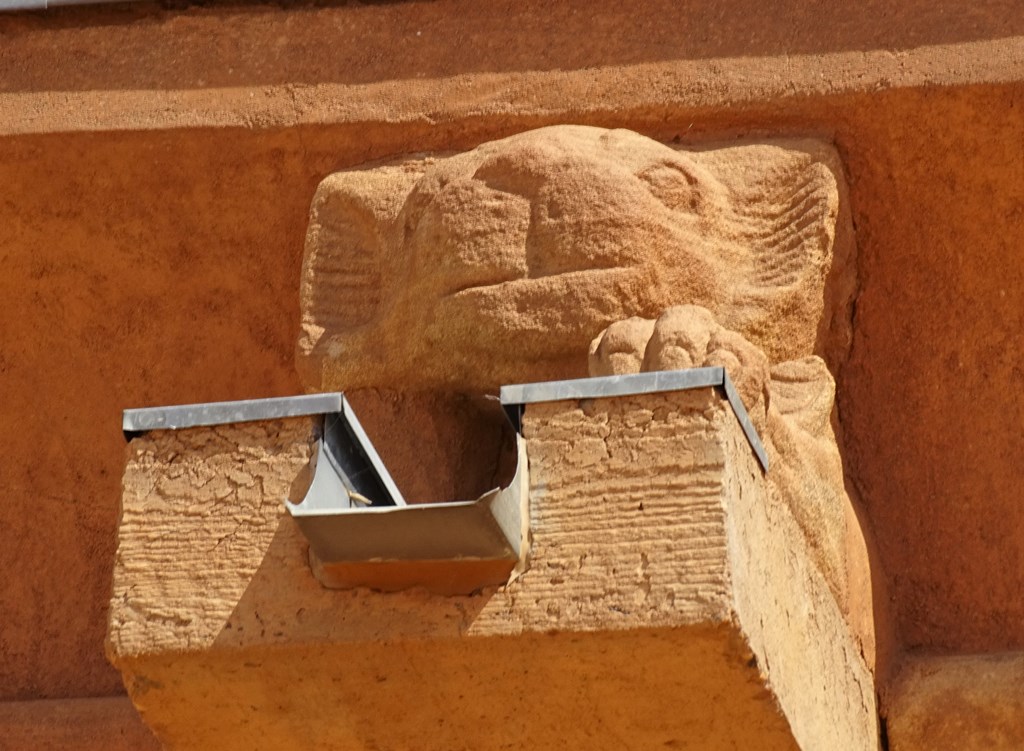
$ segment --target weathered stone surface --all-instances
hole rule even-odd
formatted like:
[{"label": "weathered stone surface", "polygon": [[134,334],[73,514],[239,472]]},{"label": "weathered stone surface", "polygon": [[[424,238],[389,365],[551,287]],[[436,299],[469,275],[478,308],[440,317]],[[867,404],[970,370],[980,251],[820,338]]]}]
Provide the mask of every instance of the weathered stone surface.
[{"label": "weathered stone surface", "polygon": [[[125,480],[124,517],[107,647],[143,717],[172,748],[413,747],[424,749],[577,746],[621,749],[624,737],[643,748],[689,744],[704,748],[874,748],[874,700],[870,676],[788,510],[768,499],[762,475],[732,413],[711,390],[625,399],[534,405],[527,409],[524,426],[530,460],[531,545],[528,569],[504,587],[465,597],[436,597],[419,590],[389,594],[322,589],[308,570],[307,546],[280,501],[303,474],[308,453],[308,423],[301,420],[147,435],[134,441]],[[230,494],[211,486],[213,470],[229,478]],[[809,670],[824,682],[806,681]]]},{"label": "weathered stone surface", "polygon": [[891,687],[885,710],[891,751],[930,751],[934,749],[984,749],[994,751],[1009,751],[1024,748],[1024,652],[969,655],[908,655]]},{"label": "weathered stone surface", "polygon": [[[737,431],[730,433],[731,455],[742,456],[746,466],[729,476],[730,555],[736,617],[787,718],[799,747],[805,751],[880,749],[875,678],[871,667],[875,641],[872,624],[858,622],[838,605],[830,582],[822,571],[818,552],[812,547],[788,504],[782,503],[765,483],[742,434]],[[851,558],[850,566],[863,565],[866,561]],[[872,613],[869,591],[866,613]]]},{"label": "weathered stone surface", "polygon": [[253,589],[277,533],[285,497],[299,503],[308,485],[308,464],[311,454],[312,422],[302,419],[152,434],[134,439],[125,473],[117,557],[115,562],[109,632],[111,654],[157,650],[176,643],[179,649],[209,649],[223,628],[254,629],[262,621],[254,604],[240,625],[230,618],[233,611],[253,597],[257,603],[266,593]]},{"label": "weathered stone surface", "polygon": [[655,322],[638,316],[634,316],[627,319],[613,323],[592,341],[588,363],[588,368],[590,376],[606,376],[624,373],[640,372],[644,358],[647,344],[653,332]]},{"label": "weathered stone surface", "polygon": [[848,614],[865,654],[874,661],[875,643],[871,581],[864,573],[868,568],[865,538],[868,534],[857,522],[858,500],[848,492],[833,424],[835,383],[822,359],[812,356],[771,365],[765,354],[741,335],[720,325],[708,309],[688,304],[667,309],[655,322],[635,317],[612,325],[591,342],[590,375],[634,373],[668,369],[714,366],[726,367],[752,419],[762,436],[773,464],[766,481],[774,500],[787,506],[802,530],[818,568],[823,573],[841,609]]},{"label": "weathered stone surface", "polygon": [[132,696],[168,749],[247,751],[335,751],[353,749],[413,749],[425,751],[490,751],[525,748],[582,748],[613,751],[632,746],[639,749],[692,748],[722,751],[750,748],[787,751],[798,749],[735,629],[726,625],[593,633],[532,632],[516,637],[429,641],[371,641],[347,645],[311,644],[155,656],[125,662]]},{"label": "weathered stone surface", "polygon": [[726,327],[740,331],[777,361],[817,353],[838,359],[848,346],[852,277],[850,233],[836,231],[843,171],[833,150],[815,141],[768,143],[699,151],[677,150],[627,130],[560,125],[519,134],[455,156],[407,160],[387,166],[337,173],[323,181],[313,202],[302,279],[302,329],[298,363],[307,385],[313,388],[460,386],[489,389],[502,382],[584,374],[586,345],[604,326],[632,315],[654,316],[675,303],[707,306]]},{"label": "weathered stone surface", "polygon": [[[857,5],[832,0],[812,9],[797,1],[774,4],[769,15],[757,0],[721,0],[710,6],[691,0],[645,0],[625,6],[605,0],[570,0],[556,6],[537,0],[524,0],[496,11],[471,0],[440,0],[428,6],[319,6],[300,10],[264,6],[256,13],[146,6],[132,11],[138,22],[110,29],[125,16],[104,6],[63,10],[60,16],[13,17],[0,29],[9,40],[8,106],[0,113],[0,133],[195,129],[281,129],[298,126],[372,123],[377,127],[336,139],[356,150],[396,125],[444,139],[460,138],[481,119],[492,118],[486,127],[510,121],[645,117],[688,135],[730,117],[788,118],[825,103],[831,123],[846,124],[835,98],[861,95],[860,106],[873,117],[893,116],[873,99],[926,86],[933,91],[1022,80],[1024,68],[1018,54],[1024,23],[999,0],[985,0],[966,6],[917,0],[881,5]],[[675,114],[708,110],[712,116],[684,120]],[[69,52],[56,60],[48,53],[57,43]],[[750,109],[766,102],[780,106],[766,111]],[[831,23],[816,23],[822,13]]]},{"label": "weathered stone surface", "polygon": [[[823,361],[814,356],[773,365],[768,386],[769,396],[765,433],[775,464],[769,478],[769,484],[775,497],[789,507],[808,540],[841,605],[847,609],[851,595],[851,577],[856,581],[867,567],[866,559],[848,561],[851,545],[850,536],[861,538],[867,534],[855,521],[860,500],[848,490],[833,424],[835,383]],[[869,603],[873,600],[869,588],[863,595]]]},{"label": "weathered stone surface", "polygon": [[[834,572],[821,566],[821,555],[796,518],[791,507],[811,504],[819,498],[780,498],[763,475],[730,410],[703,414],[704,425],[673,425],[672,410],[688,403],[697,408],[709,401],[707,394],[654,395],[616,400],[531,406],[526,412],[532,459],[540,447],[539,472],[558,478],[548,503],[560,505],[559,489],[574,495],[587,487],[596,506],[624,492],[617,482],[605,487],[586,473],[590,465],[608,464],[614,477],[644,476],[650,456],[678,461],[687,454],[675,445],[680,434],[704,434],[704,460],[720,454],[720,496],[726,534],[727,598],[731,612],[788,720],[794,738],[801,749],[877,749],[878,733],[874,677],[865,660],[865,650],[874,650],[873,632],[857,632],[847,621],[846,609],[837,604],[830,573],[846,579],[846,571]],[[700,529],[690,539],[711,547],[719,541]],[[671,463],[657,468],[656,477],[671,477]],[[603,452],[591,431],[610,437]],[[678,315],[659,318],[659,324],[679,321]],[[616,426],[614,418],[621,411],[627,416],[623,424]],[[616,538],[631,535],[624,528]]]}]

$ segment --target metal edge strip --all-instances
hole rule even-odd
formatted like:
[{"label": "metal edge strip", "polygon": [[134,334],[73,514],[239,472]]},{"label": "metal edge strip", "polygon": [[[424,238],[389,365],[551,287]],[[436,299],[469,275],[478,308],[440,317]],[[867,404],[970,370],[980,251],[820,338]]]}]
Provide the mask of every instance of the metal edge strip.
[{"label": "metal edge strip", "polygon": [[683,370],[646,372],[642,373],[501,386],[499,399],[519,431],[518,408],[531,403],[594,398],[609,398],[710,387],[721,388],[764,472],[768,472],[769,462],[765,448],[733,383],[724,367],[704,367]]},{"label": "metal edge strip", "polygon": [[745,435],[765,473],[769,471],[769,460],[765,449],[744,405],[742,400],[727,372],[725,372],[722,388]]},{"label": "metal edge strip", "polygon": [[343,397],[341,393],[324,393],[297,396],[166,406],[123,410],[122,430],[127,433],[139,433],[151,430],[171,430],[233,423],[306,416],[338,412],[342,411]]},{"label": "metal edge strip", "polygon": [[683,370],[650,372],[568,380],[501,386],[500,398],[502,405],[518,405],[541,402],[574,399],[601,398],[683,390],[723,385],[725,370],[721,367],[705,367]]}]

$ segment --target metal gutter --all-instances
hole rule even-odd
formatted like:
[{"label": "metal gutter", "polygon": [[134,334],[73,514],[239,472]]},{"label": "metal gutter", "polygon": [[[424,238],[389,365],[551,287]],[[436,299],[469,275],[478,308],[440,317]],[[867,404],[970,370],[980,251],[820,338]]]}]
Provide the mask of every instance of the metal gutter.
[{"label": "metal gutter", "polygon": [[389,591],[419,587],[444,595],[467,595],[482,588],[506,583],[523,556],[528,527],[528,504],[525,441],[516,434],[516,470],[508,485],[493,489],[476,500],[404,505],[358,505],[339,492],[333,464],[328,470],[318,461],[312,486],[301,504],[285,503],[309,542],[314,573],[323,585],[330,588],[349,588],[360,586]]},{"label": "metal gutter", "polygon": [[367,587],[390,590],[420,586],[443,595],[468,594],[486,586],[504,584],[520,560],[527,522],[526,466],[524,440],[516,435],[516,472],[507,486],[496,488],[475,500],[407,505],[343,393],[125,410],[122,423],[127,438],[151,430],[174,430],[291,417],[323,415],[322,429],[316,441],[312,481],[301,503],[284,500],[285,507],[309,542],[312,571],[325,587],[337,588]]},{"label": "metal gutter", "polygon": [[646,372],[642,373],[503,386],[500,391],[500,400],[518,432],[521,428],[521,416],[524,405],[532,403],[584,399],[609,398],[712,387],[720,389],[731,407],[764,472],[768,472],[769,462],[766,451],[743,403],[724,367],[705,367],[683,370]]}]

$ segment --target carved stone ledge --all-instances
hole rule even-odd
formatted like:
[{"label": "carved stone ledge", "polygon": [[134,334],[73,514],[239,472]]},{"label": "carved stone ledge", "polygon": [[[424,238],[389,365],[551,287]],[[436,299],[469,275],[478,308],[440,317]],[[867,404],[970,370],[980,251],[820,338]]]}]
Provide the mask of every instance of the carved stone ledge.
[{"label": "carved stone ledge", "polygon": [[506,585],[466,597],[443,597],[416,590],[394,593],[324,590],[308,567],[307,546],[281,501],[299,486],[309,457],[309,422],[290,420],[150,434],[131,443],[107,647],[144,719],[171,748],[547,748],[556,746],[619,749],[626,738],[635,747],[875,749],[877,736],[873,679],[794,518],[785,505],[771,502],[763,476],[736,419],[717,394],[707,390],[527,406],[523,426],[529,463],[531,549],[528,568]]}]

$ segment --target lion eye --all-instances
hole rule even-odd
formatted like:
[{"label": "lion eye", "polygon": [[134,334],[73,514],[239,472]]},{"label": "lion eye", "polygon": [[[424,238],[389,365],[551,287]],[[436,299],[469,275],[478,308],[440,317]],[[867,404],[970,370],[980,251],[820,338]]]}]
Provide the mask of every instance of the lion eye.
[{"label": "lion eye", "polygon": [[697,188],[697,177],[680,165],[662,162],[651,166],[638,173],[637,177],[646,184],[651,193],[668,208],[676,210],[687,210],[694,211],[698,209],[701,201],[700,192]]}]

